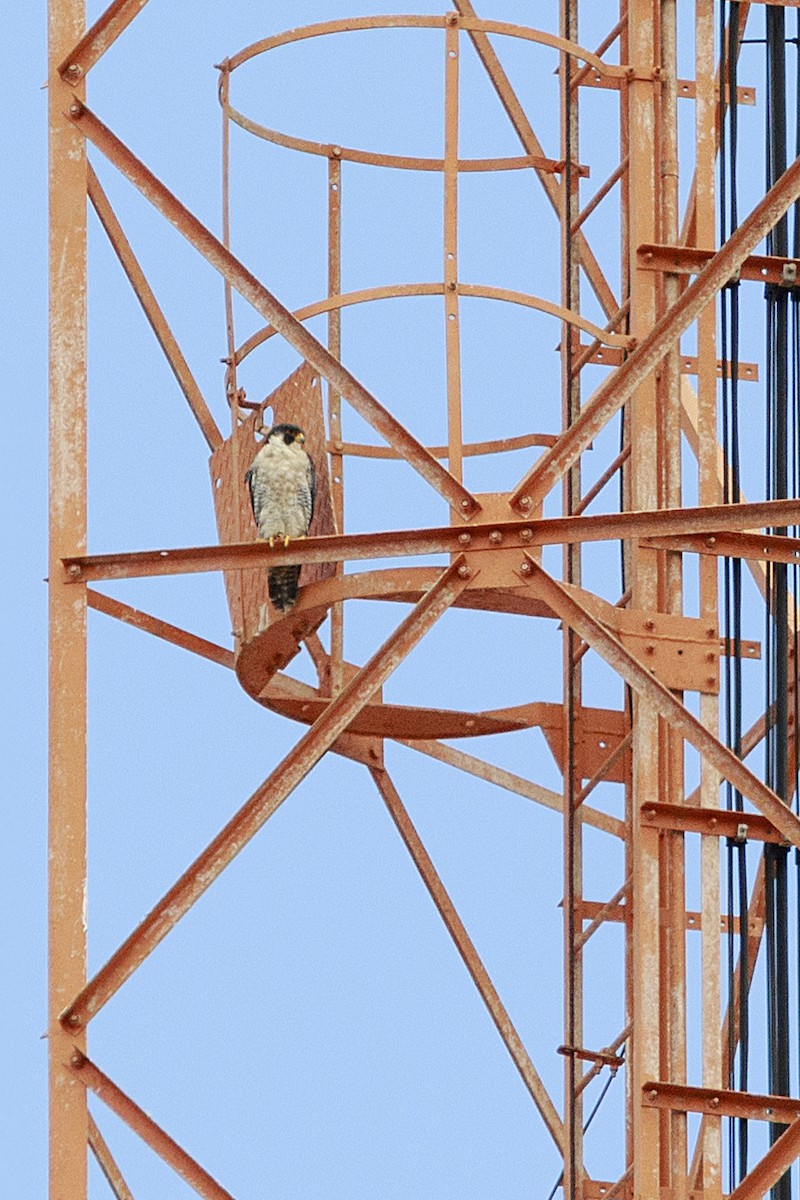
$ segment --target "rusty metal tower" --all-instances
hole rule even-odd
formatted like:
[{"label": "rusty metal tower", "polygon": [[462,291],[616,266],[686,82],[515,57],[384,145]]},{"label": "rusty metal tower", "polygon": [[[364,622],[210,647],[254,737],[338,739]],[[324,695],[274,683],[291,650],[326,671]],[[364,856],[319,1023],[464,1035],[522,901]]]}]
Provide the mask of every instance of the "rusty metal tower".
[{"label": "rusty metal tower", "polygon": [[[51,1197],[78,1200],[87,1195],[87,1144],[119,1200],[131,1192],[87,1105],[92,1092],[205,1198],[231,1195],[106,1073],[88,1045],[91,1022],[327,752],[353,759],[386,805],[564,1165],[557,1187],[566,1198],[652,1200],[793,1195],[788,1170],[800,1153],[800,1103],[789,1014],[798,925],[787,904],[789,850],[800,848],[794,743],[798,489],[796,400],[797,270],[786,225],[800,190],[785,50],[791,1],[560,0],[558,26],[541,29],[487,18],[467,0],[438,15],[350,16],[280,32],[236,50],[221,47],[223,221],[216,234],[195,216],[91,107],[91,71],[110,48],[120,53],[147,0],[114,0],[87,31],[83,0],[50,0],[51,344],[51,828],[50,929]],[[296,744],[95,974],[87,979],[84,904],[86,876],[87,607],[231,668],[254,702],[296,725]],[[87,199],[120,261],[209,448],[218,545],[87,554]],[[525,1046],[405,807],[389,759],[395,742],[528,799],[533,822],[544,807],[562,814],[552,853],[563,860],[563,984],[549,1000],[563,1008],[562,1045]],[[278,49],[312,42],[328,47],[375,32],[430,38],[440,53],[442,147],[434,158],[310,140],[276,128],[237,97],[240,78]],[[326,165],[327,287],[291,312],[248,261],[235,255],[231,129]],[[123,175],[223,278],[228,326],[224,390],[230,425],[220,428],[88,159],[88,151]],[[457,685],[451,709],[427,702],[422,677],[416,705],[389,702],[382,693],[393,672],[452,608],[482,620],[526,619],[526,702],[484,711]],[[346,289],[348,174],[362,168],[441,183],[440,272],[432,279]],[[553,225],[541,275],[525,290],[465,272],[464,180],[524,176]],[[416,411],[365,386],[342,345],[351,308],[426,300],[441,344],[443,371]],[[270,548],[256,541],[242,480],[264,426],[288,418],[304,426],[322,483],[312,535],[300,546]],[[476,411],[466,316],[479,300],[530,313],[558,346],[560,369],[531,383],[522,427],[508,433],[502,390]],[[98,591],[95,582],[206,571],[223,573],[233,642],[219,646]],[[767,184],[753,203],[733,203],[753,152],[738,145],[738,111],[757,99],[737,70],[751,41],[766,63]],[[479,67],[516,140],[515,155],[462,156],[465,57]],[[422,517],[412,527],[348,529],[347,471],[357,462],[374,495],[412,480]],[[625,1079],[616,1138],[617,1177],[596,1179],[589,1152],[587,1087],[600,1076]],[[349,662],[344,649],[352,610],[395,601],[392,632],[366,662]],[[300,602],[279,619],[266,602],[265,566],[302,562]],[[512,772],[470,752],[466,738],[529,731],[528,748]],[[286,378],[247,373],[261,347],[282,338],[302,361]],[[742,437],[767,439],[766,483],[746,499]],[[511,47],[535,50],[536,112],[505,65]],[[534,664],[557,642],[563,669],[560,701],[545,699]],[[739,307],[766,332],[762,363],[739,360]],[[622,1003],[600,1045],[591,1042],[612,973]],[[740,433],[739,394],[765,392],[768,406]],[[544,785],[536,731],[541,731],[564,784],[559,791]],[[472,460],[506,464],[487,473],[502,487],[468,487]],[[560,1054],[562,1096],[544,1086],[540,1064]],[[765,641],[766,688],[743,672]],[[295,660],[307,651],[317,672],[314,685],[297,676]],[[241,300],[258,316],[256,332],[239,332]],[[433,411],[444,435],[436,445],[419,433]],[[749,728],[742,725],[756,689],[763,704]],[[598,959],[592,946],[611,927],[615,941]],[[766,1003],[750,985],[759,969],[766,975]],[[533,225],[513,230],[521,247],[534,236]],[[313,317],[328,321],[324,338],[309,332]],[[490,336],[481,352],[496,375]],[[536,131],[545,114],[553,140]]]}]

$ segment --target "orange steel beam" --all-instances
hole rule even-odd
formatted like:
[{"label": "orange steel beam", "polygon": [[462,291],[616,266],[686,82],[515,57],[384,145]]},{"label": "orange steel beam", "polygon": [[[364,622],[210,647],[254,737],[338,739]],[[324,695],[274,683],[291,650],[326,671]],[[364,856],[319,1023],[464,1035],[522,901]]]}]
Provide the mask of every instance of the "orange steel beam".
[{"label": "orange steel beam", "polygon": [[114,0],[81,38],[70,52],[63,60],[58,68],[59,74],[70,84],[78,83],[110,47],[144,7],[148,0]]},{"label": "orange steel beam", "polygon": [[[333,155],[328,162],[328,298],[337,297],[341,292],[342,240],[342,168],[340,159]],[[328,390],[329,472],[335,529],[340,532],[344,529],[344,449],[341,416],[341,398],[329,384]],[[343,681],[344,647],[344,604],[340,602],[332,605],[330,622],[330,660],[331,694],[336,695],[341,689]],[[341,360],[342,333],[341,311],[337,309],[327,313],[328,348],[336,359]],[[343,564],[336,564],[336,576],[343,575]]]},{"label": "orange steel beam", "polygon": [[759,815],[737,811],[647,801],[641,805],[642,825],[682,832],[694,832],[709,836],[727,837],[743,844],[748,840],[752,839],[785,845],[785,839],[775,828],[770,821]]},{"label": "orange steel beam", "polygon": [[[334,313],[344,308],[378,300],[447,295],[452,290],[459,295],[493,300],[520,305],[552,316],[592,336],[598,346],[611,347],[620,352],[633,347],[636,340],[626,335],[612,333],[613,321],[602,329],[578,313],[540,297],[521,291],[482,284],[473,284],[449,278],[436,283],[422,281],[368,288],[335,295],[306,305],[296,310],[293,315],[298,322],[327,313]],[[235,352],[235,363],[240,363],[258,346],[274,337],[278,331],[269,324],[252,334]],[[610,352],[609,362],[617,361]],[[456,289],[449,287],[456,281]]]},{"label": "orange steel beam", "polygon": [[[180,648],[196,654],[229,669],[235,669],[235,657],[233,652],[190,633],[151,615],[91,589],[87,589],[87,602],[89,607],[119,620],[124,623],[174,644]],[[312,699],[317,697],[314,689],[278,672],[271,678],[275,687],[297,689],[304,695],[304,688]],[[346,736],[334,743],[330,750],[347,756]],[[313,658],[313,640],[311,636],[304,640]],[[611,819],[599,814],[600,819],[608,823]]]},{"label": "orange steel beam", "polygon": [[[725,373],[727,378],[734,378],[734,370],[738,379],[749,382],[757,382],[759,378],[758,363],[738,361],[735,365],[729,361],[724,364]],[[590,358],[586,359],[596,365],[613,366],[619,366],[625,359],[624,352],[618,348],[608,347],[598,352],[593,348]],[[682,374],[693,375],[698,374],[698,359],[694,356],[680,354],[680,366]],[[723,363],[718,358],[716,366],[717,377],[721,378],[723,374]]]},{"label": "orange steel beam", "polygon": [[[231,71],[264,52],[285,45],[330,34],[363,30],[410,28],[417,29],[444,29],[451,19],[449,14],[437,15],[392,14],[388,16],[355,17],[316,23],[291,29],[252,43],[226,60],[226,68]],[[589,65],[601,75],[618,78],[627,78],[627,68],[605,62],[592,52],[574,42],[535,27],[490,19],[483,20],[473,15],[462,15],[457,18],[458,27],[468,32],[502,35],[545,46],[569,55]]]},{"label": "orange steel beam", "polygon": [[[589,925],[576,934],[575,943],[576,950],[582,948],[605,921],[610,919],[624,921],[626,912],[618,910],[625,908],[620,902],[630,893],[632,879],[629,877],[612,897],[597,909]],[[585,909],[586,904],[585,900],[580,906]]]},{"label": "orange steel beam", "polygon": [[209,447],[213,451],[222,444],[223,438],[194,377],[123,231],[121,226],[93,169],[88,167],[88,192],[89,198],[171,368]]},{"label": "orange steel beam", "polygon": [[629,730],[616,747],[607,757],[595,773],[577,793],[574,798],[574,804],[575,808],[581,807],[586,799],[605,778],[619,759],[625,755],[630,749],[633,736],[632,730]]},{"label": "orange steel beam", "polygon": [[[698,174],[697,169],[689,186],[688,197],[680,233],[680,241],[685,245],[697,240],[697,228]],[[741,0],[739,7],[739,20],[737,58],[745,35],[751,7],[749,0]],[[719,148],[719,113],[714,118],[714,136],[713,157],[715,161]],[[720,95],[719,68],[714,73],[712,80],[706,81],[705,91],[710,83],[716,97]],[[729,100],[728,88],[726,87],[723,94],[723,103],[726,108]],[[723,37],[728,37],[729,29],[726,24]],[[707,156],[708,148],[703,146],[703,156]],[[707,169],[708,163],[707,158],[704,165]],[[706,179],[708,174],[706,168]]]},{"label": "orange steel beam", "polygon": [[88,1144],[100,1168],[117,1200],[135,1200],[107,1144],[93,1118],[89,1116]]},{"label": "orange steel beam", "polygon": [[659,715],[678,731],[714,768],[752,803],[792,845],[800,847],[800,820],[763,781],[759,779],[726,747],[698,721],[668,688],[655,679],[648,669],[596,620],[566,587],[554,580],[528,555],[531,566],[530,581],[538,596],[588,643]]},{"label": "orange steel beam", "polygon": [[[227,109],[230,120],[249,133],[273,144],[296,151],[327,158],[334,154],[337,160],[391,169],[441,172],[444,168],[444,158],[419,157],[367,151],[354,147],[296,137],[265,126],[251,119],[229,104]],[[456,160],[458,171],[470,173],[533,169],[551,174],[560,174],[564,169],[564,162],[533,155],[489,158],[460,158]],[[574,170],[582,177],[589,177],[589,168],[581,164],[575,164]],[[229,73],[236,64],[229,59],[219,65],[220,69]],[[353,22],[335,22],[341,32],[353,26]],[[410,18],[406,27],[421,27],[419,19]],[[385,23],[378,19],[370,21],[371,28],[385,27]],[[318,33],[332,33],[334,29],[318,27]],[[443,18],[437,18],[434,25],[441,25]]]},{"label": "orange steel beam", "polygon": [[68,998],[83,986],[86,976],[86,934],[84,924],[86,873],[86,600],[84,587],[71,594],[59,581],[58,563],[63,555],[86,552],[86,146],[62,115],[74,96],[53,67],[85,28],[84,0],[63,0],[48,7],[49,194],[50,198],[49,266],[50,275],[49,544],[49,644],[48,1031],[50,1140],[49,1184],[51,1200],[86,1196],[88,1117],[85,1092],[71,1076],[67,1064],[76,1039],[67,1038],[57,1019]]},{"label": "orange steel beam", "polygon": [[[580,346],[581,352],[574,360],[572,368],[573,375],[577,375],[584,366],[590,362],[600,364],[606,363],[606,351],[600,348],[607,345],[606,341],[595,338],[593,342],[585,346]],[[613,330],[629,316],[630,308],[629,298],[609,319],[604,328],[604,333]],[[608,351],[608,364],[617,365],[624,360],[622,354],[616,349]],[[635,339],[630,339],[630,349],[635,343]]]},{"label": "orange steel beam", "polygon": [[648,537],[644,542],[651,547],[704,555],[747,559],[753,561],[760,560],[783,563],[797,563],[800,559],[800,539],[781,535],[760,535],[748,533],[725,533],[714,531],[704,535],[690,536]]},{"label": "orange steel beam", "polygon": [[[497,94],[526,153],[532,156],[543,156],[543,149],[486,33],[476,30],[468,30],[471,39]],[[606,316],[610,317],[617,311],[619,306],[600,266],[583,234],[577,234],[581,266]],[[537,175],[553,208],[557,214],[561,211],[563,185],[541,170],[537,170]],[[476,17],[475,9],[469,0],[455,0],[455,6],[463,17]]]},{"label": "orange steel beam", "polygon": [[800,1100],[782,1096],[688,1086],[679,1086],[659,1081],[651,1081],[643,1084],[643,1102],[646,1106],[700,1113],[708,1115],[718,1115],[779,1123],[786,1123],[800,1118]]},{"label": "orange steel beam", "polygon": [[[513,88],[487,35],[477,30],[470,30],[469,35],[495,91],[527,155],[543,157],[543,148]],[[578,233],[577,240],[581,257],[581,265],[607,318],[618,310],[619,305],[587,240],[582,233]],[[563,186],[542,170],[536,170],[536,175],[555,211],[560,212]],[[476,17],[475,9],[469,0],[455,0],[457,10],[464,17]]]},{"label": "orange steel beam", "polygon": [[218,664],[233,669],[235,664],[233,652],[227,649],[97,591],[87,588],[87,603],[89,608],[115,618],[124,623],[151,634]]},{"label": "orange steel beam", "polygon": [[556,1146],[563,1153],[565,1148],[563,1124],[512,1022],[510,1017],[451,900],[388,773],[383,769],[370,768],[370,773],[395,825],[481,996]]},{"label": "orange steel beam", "polygon": [[69,1004],[61,1016],[61,1025],[70,1030],[81,1029],[107,1002],[285,800],[411,650],[466,587],[471,573],[462,558],[455,560],[363,668],[359,670],[310,729],[290,751],[255,792],[92,979]]},{"label": "orange steel beam", "polygon": [[290,345],[334,387],[356,410],[462,516],[469,517],[481,510],[479,503],[426,449],[291,313],[155,176],[86,106],[76,99],[68,106],[71,121],[221,275],[268,321],[276,328]]},{"label": "orange steel beam", "polygon": [[[637,248],[637,266],[641,269],[680,275],[697,275],[715,254],[714,250],[676,245],[644,244]],[[749,255],[742,263],[739,269],[739,279],[744,280],[778,284],[791,288],[797,279],[800,268],[800,259],[763,255]]]},{"label": "orange steel beam", "polygon": [[[513,793],[522,796],[556,812],[563,813],[563,797],[561,793],[551,790],[460,750],[437,741],[409,741],[394,738],[408,748],[437,759]],[[619,838],[625,838],[625,825],[623,821],[585,805],[582,812],[584,822]]]},{"label": "orange steel beam", "polygon": [[[618,1052],[631,1036],[632,1026],[627,1025],[605,1049],[605,1051],[616,1056]],[[605,1064],[601,1062],[595,1062],[582,1077],[576,1089],[579,1094],[583,1092],[590,1082],[602,1071]],[[603,1188],[595,1193],[590,1193],[585,1186],[584,1195],[587,1196],[596,1194],[598,1200],[606,1200],[606,1196],[612,1194]],[[593,1187],[599,1187],[596,1182]]]},{"label": "orange steel beam", "polygon": [[443,527],[394,531],[372,534],[320,535],[295,541],[288,548],[259,541],[192,548],[163,549],[101,555],[64,556],[62,562],[67,581],[75,583],[220,570],[249,569],[296,563],[319,563],[440,553],[481,553],[502,548],[523,550],[535,546],[698,533],[699,537],[719,536],[720,530],[800,523],[800,498],[727,505],[551,518],[539,521],[508,521],[472,524],[465,528]]},{"label": "orange steel beam", "polygon": [[444,296],[446,396],[449,471],[460,482],[463,478],[463,438],[460,322],[458,244],[458,182],[459,96],[459,61],[460,41],[456,13],[451,13],[448,19],[445,36],[445,98],[445,136],[443,172],[443,278],[445,283]]},{"label": "orange steel beam", "polygon": [[800,158],[797,158],[741,224],[721,249],[716,252],[693,282],[633,350],[628,358],[593,394],[572,426],[561,434],[555,445],[544,453],[533,468],[523,477],[511,497],[511,505],[523,515],[541,501],[614,415],[633,395],[686,330],[736,272],[746,258],[800,196]]},{"label": "orange steel beam", "polygon": [[573,510],[575,516],[580,516],[600,493],[630,457],[632,445],[628,442],[593,485],[582,495],[580,500]]},{"label": "orange steel beam", "polygon": [[747,1174],[741,1184],[730,1193],[728,1200],[761,1200],[773,1185],[777,1183],[800,1154],[800,1118],[795,1120],[777,1140],[756,1166]]},{"label": "orange steel beam", "polygon": [[[544,433],[533,433],[502,439],[493,439],[481,442],[463,444],[462,451],[465,458],[534,447],[553,445],[557,435]],[[332,437],[328,445],[328,452],[333,454],[337,453],[346,456],[378,458],[397,460],[400,456],[391,447],[375,446],[363,443],[341,442],[337,443]],[[448,446],[428,446],[430,453],[439,458],[447,458]]]},{"label": "orange steel beam", "polygon": [[95,1094],[183,1179],[205,1200],[234,1200],[233,1196],[226,1190],[128,1096],[84,1054],[76,1050],[70,1060],[73,1079]]},{"label": "orange steel beam", "polygon": [[586,220],[624,174],[628,167],[628,157],[613,171],[576,217],[571,226],[570,232],[574,234]]}]

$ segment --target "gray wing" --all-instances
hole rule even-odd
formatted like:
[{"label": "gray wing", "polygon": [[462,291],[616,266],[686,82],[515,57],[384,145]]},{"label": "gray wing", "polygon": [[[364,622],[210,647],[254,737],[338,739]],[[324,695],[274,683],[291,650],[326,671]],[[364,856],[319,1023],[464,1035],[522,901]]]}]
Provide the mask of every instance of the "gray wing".
[{"label": "gray wing", "polygon": [[316,472],[314,463],[310,456],[307,456],[307,477],[310,500],[310,504],[308,516],[308,525],[310,526],[314,514],[316,495]]}]

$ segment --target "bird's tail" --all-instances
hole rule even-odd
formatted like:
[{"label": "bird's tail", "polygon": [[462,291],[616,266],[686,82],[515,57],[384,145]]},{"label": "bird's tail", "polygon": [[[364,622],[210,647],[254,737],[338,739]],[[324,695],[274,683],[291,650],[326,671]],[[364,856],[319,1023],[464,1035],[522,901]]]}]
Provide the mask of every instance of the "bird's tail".
[{"label": "bird's tail", "polygon": [[292,608],[297,600],[300,565],[288,565],[268,569],[268,585],[269,597],[274,607],[279,611],[283,612]]}]

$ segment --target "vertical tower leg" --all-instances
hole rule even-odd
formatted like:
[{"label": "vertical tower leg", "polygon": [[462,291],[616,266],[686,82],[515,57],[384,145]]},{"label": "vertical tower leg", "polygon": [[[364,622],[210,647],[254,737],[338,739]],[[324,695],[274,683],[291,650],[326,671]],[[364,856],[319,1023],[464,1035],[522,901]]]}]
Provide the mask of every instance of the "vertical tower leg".
[{"label": "vertical tower leg", "polygon": [[83,33],[85,22],[83,0],[51,0],[49,16],[50,258],[50,782],[49,871],[49,1041],[50,1063],[50,1200],[82,1200],[87,1190],[87,1092],[70,1071],[70,1058],[82,1040],[59,1022],[59,1015],[85,982],[86,950],[84,911],[85,888],[86,720],[86,588],[64,585],[61,556],[86,552],[86,159],[83,139],[65,116],[76,95],[60,78],[55,67]]},{"label": "vertical tower leg", "polygon": [[[642,1085],[647,1078],[660,1078],[664,1037],[660,932],[661,881],[658,834],[641,826],[639,812],[643,798],[658,794],[660,779],[660,733],[658,717],[648,704],[636,697],[633,702],[633,772],[631,865],[633,923],[631,939],[632,971],[636,983],[632,996],[633,1045],[631,1091],[634,1176],[633,1195],[638,1198],[659,1196],[667,1153],[668,1121],[642,1105]],[[657,166],[656,87],[643,71],[641,78],[632,78],[628,88],[628,114],[631,150],[629,174],[628,243],[631,255],[636,247],[656,236],[657,206],[656,177]],[[656,379],[652,374],[638,387],[630,407],[630,504],[635,509],[656,509],[659,505],[658,472],[651,467],[659,461]],[[657,0],[632,0],[628,10],[628,43],[630,64],[653,64],[658,44]],[[636,546],[632,553],[632,606],[646,611],[658,608],[658,566],[655,552]],[[656,280],[640,270],[631,270],[631,333],[638,338],[655,324],[657,309]]]},{"label": "vertical tower leg", "polygon": [[[714,84],[714,6],[711,0],[697,0],[696,121],[697,245],[712,245],[715,234],[716,92]],[[710,1088],[722,1087],[722,1046],[719,1030],[721,975],[719,943],[714,930],[720,909],[720,877],[719,846],[716,839],[703,837],[701,844],[702,911],[702,966],[703,990],[702,1037],[703,1086]],[[716,305],[710,304],[700,316],[697,324],[698,386],[699,504],[720,503],[717,463]],[[722,1122],[717,1117],[705,1121],[703,1139],[703,1189],[709,1200],[722,1195]],[[718,624],[717,566],[713,560],[699,561],[700,615],[707,617],[709,628]],[[709,763],[701,763],[701,804],[712,808],[719,805],[719,775]],[[704,725],[716,735],[719,723],[719,700],[714,694],[701,696],[700,716]]]}]

